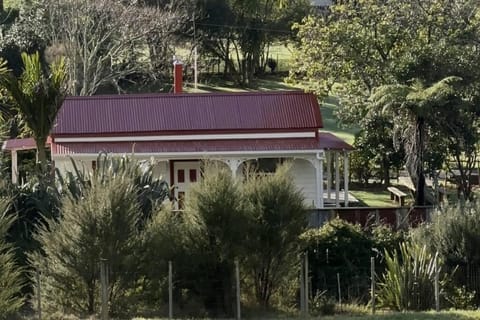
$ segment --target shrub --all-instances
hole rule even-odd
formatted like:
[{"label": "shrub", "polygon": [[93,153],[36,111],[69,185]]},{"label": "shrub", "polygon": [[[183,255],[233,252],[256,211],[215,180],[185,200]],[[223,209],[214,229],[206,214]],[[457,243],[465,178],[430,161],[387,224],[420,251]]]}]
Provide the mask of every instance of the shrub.
[{"label": "shrub", "polygon": [[335,308],[336,304],[334,299],[333,299],[327,295],[326,296],[326,291],[322,291],[324,292],[317,292],[311,301],[311,314],[315,316],[324,315],[333,315],[335,312]]},{"label": "shrub", "polygon": [[[321,228],[308,230],[301,237],[304,247],[308,252],[308,256],[311,273],[312,290],[314,292],[327,290],[327,295],[337,297],[337,273],[340,274],[342,283],[351,286],[352,295],[361,298],[367,295],[370,269],[370,258],[373,254],[372,250],[373,244],[367,233],[363,231],[359,225],[353,225],[339,218],[330,221]],[[354,286],[358,289],[356,294],[353,294],[354,290]],[[347,290],[342,290],[345,295]]]},{"label": "shrub", "polygon": [[245,254],[244,242],[247,236],[246,232],[248,224],[247,206],[240,181],[233,178],[229,169],[212,163],[205,163],[203,179],[193,186],[187,198],[186,207],[186,214],[198,223],[198,231],[192,246],[192,253],[190,257],[192,272],[187,279],[192,289],[204,298],[205,308],[214,315],[233,315],[233,306],[234,262],[236,258],[241,259]]},{"label": "shrub", "polygon": [[295,185],[289,173],[290,165],[286,163],[278,167],[274,174],[260,176],[253,172],[248,176],[245,185],[245,196],[251,208],[251,222],[246,233],[245,244],[248,250],[246,260],[254,286],[257,303],[266,308],[268,307],[272,296],[281,285],[297,274],[292,273],[298,263],[299,237],[306,227],[306,209],[303,204],[304,198]]},{"label": "shrub", "polygon": [[2,198],[0,201],[0,319],[6,319],[17,311],[23,305],[24,299],[21,294],[22,286],[23,288],[22,275],[22,269],[15,263],[13,248],[5,240],[7,232],[15,220],[13,215],[7,215],[8,199]]},{"label": "shrub", "polygon": [[459,310],[472,310],[476,309],[475,300],[475,291],[470,291],[464,286],[446,286],[445,291],[444,297],[449,307]]},{"label": "shrub", "polygon": [[81,314],[93,314],[98,311],[99,262],[105,259],[109,269],[110,307],[113,313],[119,312],[130,305],[118,302],[125,298],[126,289],[132,286],[134,272],[137,270],[136,254],[138,246],[138,231],[137,226],[141,218],[141,212],[137,200],[137,191],[133,182],[127,177],[118,176],[108,181],[93,180],[91,185],[83,194],[83,198],[63,197],[61,211],[62,217],[59,221],[51,219],[46,225],[40,227],[37,238],[42,247],[42,253],[36,253],[31,256],[32,265],[40,269],[45,309],[49,312],[61,311],[65,313]]},{"label": "shrub", "polygon": [[480,283],[475,271],[480,267],[480,201],[475,202],[470,202],[447,206],[432,215],[432,223],[423,225],[412,233],[412,238],[415,242],[427,244],[430,252],[438,252],[444,264],[444,268],[451,276],[452,287],[460,287],[465,286],[468,292],[475,292],[475,303],[480,305]]},{"label": "shrub", "polygon": [[400,246],[400,250],[394,250],[393,254],[385,250],[386,271],[381,277],[378,287],[378,301],[381,306],[401,311],[412,310],[425,310],[431,308],[434,302],[434,298],[435,256],[429,253],[426,247],[412,242],[403,242]]}]

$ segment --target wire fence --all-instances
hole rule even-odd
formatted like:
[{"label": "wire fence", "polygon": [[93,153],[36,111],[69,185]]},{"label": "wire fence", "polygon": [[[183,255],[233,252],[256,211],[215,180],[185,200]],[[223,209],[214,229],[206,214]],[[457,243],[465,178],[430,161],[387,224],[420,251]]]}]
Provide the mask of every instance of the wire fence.
[{"label": "wire fence", "polygon": [[[91,299],[95,305],[94,312],[103,320],[109,319],[131,308],[134,300],[137,317],[187,318],[196,317],[242,319],[242,309],[254,299],[244,266],[236,260],[212,270],[210,266],[206,266],[202,277],[197,276],[201,270],[190,273],[185,268],[170,261],[162,268],[147,274],[143,272],[133,273],[114,270],[108,260],[98,261],[97,278],[93,279],[95,291]],[[378,310],[376,301],[379,277],[384,270],[382,263],[377,257],[371,257],[369,265],[355,273],[335,272],[335,269],[319,268],[309,261],[309,254],[301,254],[297,277],[293,286],[293,303],[301,316],[322,314],[327,303],[341,309],[342,305],[354,303],[368,306],[373,314]],[[45,313],[43,306],[50,301],[50,293],[45,288],[46,278],[51,276],[46,269],[36,269],[34,278],[35,284],[34,306],[36,318],[41,320]],[[459,273],[473,291],[480,286],[480,266],[467,267]],[[440,311],[440,292],[439,267],[435,261],[437,275],[432,283],[435,290],[435,304],[430,307]],[[125,300],[125,294],[129,294],[129,300]],[[408,294],[415,295],[415,291]]]}]

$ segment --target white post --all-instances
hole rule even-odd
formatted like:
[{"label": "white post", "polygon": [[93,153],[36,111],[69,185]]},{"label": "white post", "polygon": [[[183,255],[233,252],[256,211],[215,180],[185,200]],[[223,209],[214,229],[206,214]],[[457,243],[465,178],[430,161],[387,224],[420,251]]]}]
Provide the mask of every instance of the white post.
[{"label": "white post", "polygon": [[323,159],[315,159],[316,182],[316,207],[319,208],[323,208],[324,206],[323,192],[324,194],[323,185]]},{"label": "white post", "polygon": [[331,196],[332,180],[332,174],[331,170],[332,164],[332,155],[329,151],[327,154],[327,199],[330,200],[331,200]]},{"label": "white post", "polygon": [[238,260],[235,260],[235,264],[236,284],[236,319],[239,320],[241,319],[241,306],[240,293],[241,295],[240,288],[240,279],[239,268],[239,264]]},{"label": "white post", "polygon": [[231,171],[233,179],[237,177],[237,172],[239,165],[240,167],[241,160],[237,159],[227,159],[225,161],[229,167]]},{"label": "white post", "polygon": [[172,261],[169,261],[168,264],[168,284],[169,306],[169,319],[173,319],[173,272]]},{"label": "white post", "polygon": [[323,166],[324,164],[323,159],[320,159],[319,162],[319,171],[317,179],[318,179],[320,184],[319,183],[320,188],[319,193],[320,191],[320,200],[319,205],[320,203],[320,208],[324,208],[324,187],[323,182],[324,178],[324,174],[323,170],[324,170]]},{"label": "white post", "polygon": [[18,182],[18,157],[17,152],[16,150],[12,150],[11,153],[11,167],[12,173],[11,171],[12,177],[12,182],[13,184],[17,184]]},{"label": "white post", "polygon": [[335,158],[335,193],[336,197],[335,201],[336,207],[339,207],[340,205],[340,201],[339,197],[340,191],[340,174],[339,157],[338,152],[335,152],[334,156]]},{"label": "white post", "polygon": [[349,200],[349,159],[348,154],[345,150],[344,155],[344,206],[348,208]]}]

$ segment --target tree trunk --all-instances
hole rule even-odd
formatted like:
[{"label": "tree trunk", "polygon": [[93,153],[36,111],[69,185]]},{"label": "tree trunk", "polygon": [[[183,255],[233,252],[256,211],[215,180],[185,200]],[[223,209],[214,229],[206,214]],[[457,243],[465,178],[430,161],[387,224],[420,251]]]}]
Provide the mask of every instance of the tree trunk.
[{"label": "tree trunk", "polygon": [[416,195],[415,204],[418,206],[425,206],[425,182],[423,154],[424,154],[424,133],[425,121],[423,117],[417,117],[416,130],[417,138],[416,136],[417,142],[417,153],[418,151],[417,159],[416,172],[417,176]]},{"label": "tree trunk", "polygon": [[390,171],[389,173],[390,167],[389,162],[387,157],[384,157],[382,160],[383,178],[385,187],[390,185]]},{"label": "tree trunk", "polygon": [[40,171],[42,174],[47,172],[47,160],[45,144],[47,139],[45,138],[39,137],[35,140],[37,149],[37,154]]},{"label": "tree trunk", "polygon": [[4,12],[4,1],[2,0],[0,0],[0,12]]}]

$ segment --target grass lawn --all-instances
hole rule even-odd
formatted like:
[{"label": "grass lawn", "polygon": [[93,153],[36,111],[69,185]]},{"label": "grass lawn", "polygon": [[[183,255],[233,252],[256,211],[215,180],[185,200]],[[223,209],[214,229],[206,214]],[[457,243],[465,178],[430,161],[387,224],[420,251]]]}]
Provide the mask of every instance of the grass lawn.
[{"label": "grass lawn", "polygon": [[[359,186],[352,184],[350,189],[350,193],[356,198],[360,200],[362,205],[370,207],[398,207],[398,203],[393,202],[390,198],[390,191],[385,190],[383,186],[370,186],[367,188]],[[405,201],[405,205],[411,204],[414,200],[409,190],[403,186],[394,184],[391,184],[407,194]]]},{"label": "grass lawn", "polygon": [[[385,313],[381,312],[375,315],[346,315],[324,316],[317,317],[320,319],[325,320],[451,320],[465,320],[480,319],[480,311],[444,311],[437,313],[433,311],[428,312],[417,312],[395,313],[391,312]],[[253,317],[248,317],[245,319],[272,319],[270,320],[279,319],[316,319],[313,317],[306,318],[298,317],[278,316],[280,317],[263,317],[259,318]],[[137,320],[148,320],[144,318],[134,318]],[[149,320],[164,320],[159,318]]]},{"label": "grass lawn", "polygon": [[360,200],[363,205],[370,207],[397,207],[397,204],[390,200],[390,193],[385,190],[370,190],[364,189],[366,190],[351,190],[350,193],[356,198]]},{"label": "grass lawn", "polygon": [[411,312],[403,313],[393,313],[372,315],[358,316],[342,316],[344,315],[320,317],[321,319],[330,320],[395,320],[435,320],[433,319],[445,320],[450,319],[455,320],[480,319],[480,311],[446,311],[438,313],[434,312],[425,312],[409,313]]},{"label": "grass lawn", "polygon": [[346,128],[339,126],[339,122],[337,117],[334,115],[335,111],[338,106],[338,102],[335,98],[329,97],[324,102],[321,106],[322,118],[323,118],[324,130],[331,132],[344,140],[350,144],[353,144],[354,140],[354,136],[357,131],[358,133],[358,128]]}]

